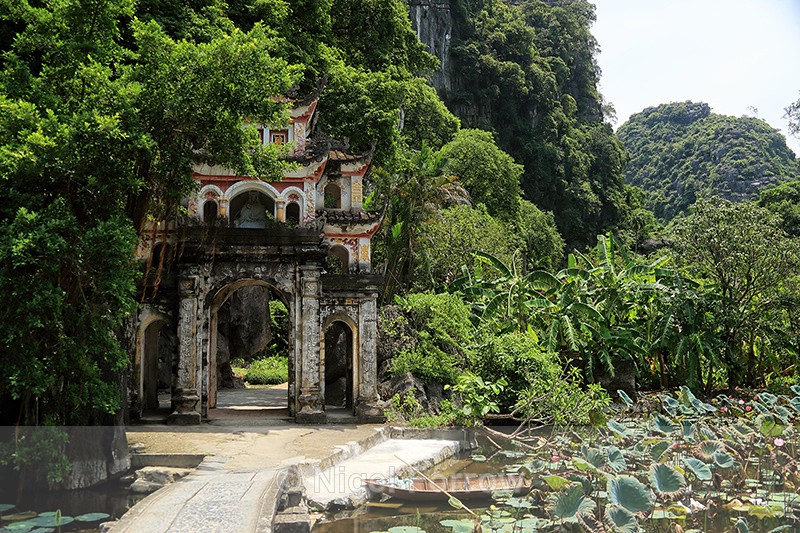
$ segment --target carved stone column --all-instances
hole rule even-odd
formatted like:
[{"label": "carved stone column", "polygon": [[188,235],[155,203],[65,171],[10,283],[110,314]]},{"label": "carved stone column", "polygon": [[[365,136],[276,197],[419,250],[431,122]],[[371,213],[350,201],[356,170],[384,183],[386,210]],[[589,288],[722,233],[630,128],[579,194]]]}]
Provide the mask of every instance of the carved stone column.
[{"label": "carved stone column", "polygon": [[275,220],[277,222],[286,223],[286,202],[285,198],[277,198],[275,202],[276,211],[276,215]]},{"label": "carved stone column", "polygon": [[176,410],[168,416],[167,424],[185,425],[200,424],[201,420],[198,375],[198,344],[197,340],[198,288],[200,281],[199,276],[191,275],[182,275],[179,284],[180,298],[178,324],[178,367],[176,387],[173,391],[172,402]]},{"label": "carved stone column", "polygon": [[326,419],[324,411],[320,382],[320,320],[319,316],[320,274],[319,266],[313,265],[304,265],[300,267],[301,277],[301,322],[299,326],[301,338],[299,399],[299,409],[295,416],[296,423],[324,423]]},{"label": "carved stone column", "polygon": [[359,309],[359,337],[360,341],[359,354],[359,388],[356,402],[355,413],[360,422],[383,422],[385,418],[379,403],[377,392],[377,299],[374,294],[361,299]]}]

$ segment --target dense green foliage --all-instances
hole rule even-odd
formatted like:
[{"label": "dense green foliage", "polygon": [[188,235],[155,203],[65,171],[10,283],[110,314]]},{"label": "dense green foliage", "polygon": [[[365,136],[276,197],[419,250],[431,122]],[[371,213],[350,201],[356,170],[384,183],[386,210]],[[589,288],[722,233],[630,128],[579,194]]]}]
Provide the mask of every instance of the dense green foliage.
[{"label": "dense green foliage", "polygon": [[667,220],[686,212],[696,199],[715,195],[734,201],[755,199],[763,188],[799,177],[800,173],[793,154],[780,133],[761,120],[749,117],[731,117],[711,113],[709,106],[703,103],[684,102],[667,104],[649,108],[633,116],[618,129],[618,135],[632,156],[626,171],[627,182],[642,188],[646,193],[645,206],[654,211],[657,217]]},{"label": "dense green foliage", "polygon": [[524,170],[511,157],[496,146],[491,134],[485,131],[465,129],[458,132],[453,140],[442,148],[442,154],[446,161],[446,171],[458,177],[459,181],[469,193],[474,205],[483,204],[490,215],[507,220],[513,219],[519,212],[520,195],[519,180]]},{"label": "dense green foliage", "polygon": [[137,273],[132,257],[139,227],[147,213],[163,212],[192,188],[191,164],[201,148],[206,158],[255,175],[275,175],[281,166],[272,150],[258,150],[255,130],[241,127],[244,115],[266,122],[280,121],[284,111],[268,95],[283,93],[298,79],[286,62],[273,56],[275,42],[260,25],[247,32],[235,31],[200,44],[170,39],[156,23],[134,20],[134,3],[124,2],[89,4],[64,0],[36,8],[26,3],[4,2],[1,23],[7,36],[0,71],[0,170],[5,186],[5,200],[0,210],[0,295],[6,304],[0,312],[0,349],[7,356],[1,369],[0,396],[15,402],[2,402],[2,418],[10,423],[87,423],[94,412],[114,413],[119,407],[119,384],[115,375],[129,363],[114,334],[134,304],[134,283]]},{"label": "dense green foliage", "polygon": [[[734,386],[743,382],[751,385],[775,367],[780,368],[779,362],[787,351],[797,353],[793,318],[797,301],[798,259],[796,242],[790,240],[780,228],[780,220],[769,211],[749,202],[736,204],[716,198],[709,200],[700,200],[695,204],[693,215],[680,223],[676,229],[675,252],[680,261],[688,266],[691,276],[709,285],[705,295],[715,316],[713,333],[720,341],[720,367],[726,368],[729,385]],[[772,366],[768,359],[774,359]]]},{"label": "dense green foliage", "polygon": [[286,383],[288,380],[288,362],[285,356],[274,356],[253,361],[245,373],[244,380],[249,383],[255,385],[272,385]]},{"label": "dense green foliage", "polygon": [[454,1],[455,23],[452,48],[452,87],[442,93],[443,100],[467,127],[495,131],[499,145],[524,167],[521,184],[527,198],[541,208],[554,213],[556,224],[569,246],[587,244],[598,234],[613,228],[627,216],[628,208],[623,183],[626,154],[610,127],[603,122],[602,102],[597,89],[599,72],[594,59],[598,46],[589,29],[594,19],[594,6],[585,0],[549,2],[534,0],[510,3],[499,0]]},{"label": "dense green foliage", "polygon": [[793,180],[771,188],[762,190],[759,197],[759,205],[768,209],[779,216],[782,229],[788,234],[794,237],[800,237],[800,180]]}]

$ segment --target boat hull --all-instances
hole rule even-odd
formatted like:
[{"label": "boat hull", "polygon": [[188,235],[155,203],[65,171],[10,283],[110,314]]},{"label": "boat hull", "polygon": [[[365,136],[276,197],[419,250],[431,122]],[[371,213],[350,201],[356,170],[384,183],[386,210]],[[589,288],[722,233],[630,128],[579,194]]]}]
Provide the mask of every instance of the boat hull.
[{"label": "boat hull", "polygon": [[489,499],[495,491],[509,491],[515,495],[520,495],[528,492],[529,488],[528,484],[522,476],[514,475],[477,475],[456,478],[434,479],[430,481],[423,478],[413,478],[402,486],[379,480],[366,479],[364,483],[371,495],[383,495],[400,500],[424,502],[447,501],[452,496],[461,500]]}]

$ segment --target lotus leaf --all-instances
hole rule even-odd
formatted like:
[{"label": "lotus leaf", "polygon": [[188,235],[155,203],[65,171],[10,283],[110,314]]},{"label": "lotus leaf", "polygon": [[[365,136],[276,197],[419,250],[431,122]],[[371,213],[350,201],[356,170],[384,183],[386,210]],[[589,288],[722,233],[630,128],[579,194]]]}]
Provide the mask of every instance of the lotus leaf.
[{"label": "lotus leaf", "polygon": [[544,461],[537,459],[532,459],[525,462],[522,466],[531,473],[541,472],[545,469],[547,465]]},{"label": "lotus leaf", "polygon": [[671,449],[671,443],[667,441],[659,441],[651,447],[650,454],[651,457],[654,461],[661,462],[664,457],[665,459],[666,452]]},{"label": "lotus leaf", "polygon": [[746,520],[742,518],[739,518],[736,523],[734,528],[736,533],[750,533],[749,527]]},{"label": "lotus leaf", "polygon": [[504,500],[503,504],[513,508],[532,508],[533,504],[527,498],[523,498],[511,497]]},{"label": "lotus leaf", "polygon": [[661,433],[665,434],[669,434],[678,429],[678,427],[672,423],[670,419],[660,414],[658,414],[653,417],[653,426],[655,430]]},{"label": "lotus leaf", "polygon": [[700,444],[697,449],[697,453],[705,460],[711,460],[716,453],[724,451],[724,446],[720,441],[708,440],[710,441],[705,441]]},{"label": "lotus leaf", "polygon": [[498,453],[500,454],[510,458],[520,458],[525,456],[525,453],[521,451],[515,450],[502,450]]},{"label": "lotus leaf", "polygon": [[769,408],[763,404],[759,402],[753,402],[753,407],[761,414],[770,414],[771,412]]},{"label": "lotus leaf", "polygon": [[713,457],[714,464],[720,468],[727,469],[736,467],[737,463],[731,455],[726,452],[716,452]]},{"label": "lotus leaf", "polygon": [[760,415],[756,420],[756,422],[762,435],[769,437],[777,437],[783,434],[785,426],[776,421],[774,416],[770,415]]},{"label": "lotus leaf", "polygon": [[634,403],[634,402],[626,392],[621,389],[618,389],[617,392],[619,396],[628,408],[629,407],[633,407]]},{"label": "lotus leaf", "polygon": [[548,485],[551,489],[557,491],[572,483],[569,480],[557,475],[550,475],[542,478]]},{"label": "lotus leaf", "polygon": [[795,526],[791,524],[789,524],[787,525],[780,526],[770,530],[770,531],[766,533],[778,533],[786,531],[791,531],[793,530]]},{"label": "lotus leaf", "polygon": [[678,398],[679,402],[686,406],[691,406],[692,402],[698,400],[688,387],[684,385],[685,386],[681,386],[678,394]]},{"label": "lotus leaf", "polygon": [[639,525],[635,515],[623,507],[612,505],[608,505],[605,514],[607,520],[615,532],[628,533],[634,533],[639,531]]},{"label": "lotus leaf", "polygon": [[625,426],[619,423],[612,419],[607,420],[607,427],[613,432],[619,436],[624,438],[632,435],[632,432]]},{"label": "lotus leaf", "polygon": [[457,498],[452,496],[448,498],[448,505],[449,505],[453,508],[460,510],[464,508],[464,504]]},{"label": "lotus leaf", "polygon": [[800,397],[800,386],[796,385],[792,385],[791,387],[790,385],[790,389],[796,396]]},{"label": "lotus leaf", "polygon": [[447,520],[442,520],[439,522],[442,526],[451,528],[453,533],[473,533],[475,526],[472,520],[468,519],[464,519],[458,520],[449,519]]},{"label": "lotus leaf", "polygon": [[3,531],[18,533],[26,533],[37,526],[37,524],[29,520],[20,521],[14,522],[3,527]]},{"label": "lotus leaf", "polygon": [[688,440],[694,440],[696,433],[696,425],[692,422],[688,420],[681,420],[681,428],[683,437]]},{"label": "lotus leaf", "polygon": [[514,526],[514,532],[535,532],[541,529],[544,529],[552,525],[552,521],[546,519],[534,517],[529,517],[517,521]]},{"label": "lotus leaf", "polygon": [[111,518],[111,515],[104,513],[86,513],[74,518],[79,522],[97,522],[101,520],[105,520],[107,518]]},{"label": "lotus leaf", "polygon": [[782,514],[777,510],[767,506],[761,505],[752,505],[748,512],[749,515],[760,519],[769,518],[774,518]]},{"label": "lotus leaf", "polygon": [[762,402],[768,406],[773,406],[777,403],[778,397],[775,395],[767,392],[763,392],[758,395],[758,401]]},{"label": "lotus leaf", "polygon": [[426,533],[424,530],[416,526],[396,526],[387,529],[389,533]]},{"label": "lotus leaf", "polygon": [[625,508],[633,513],[649,511],[652,506],[652,500],[649,489],[635,478],[631,476],[618,476],[608,480],[607,487],[607,491],[610,502]]},{"label": "lotus leaf", "polygon": [[788,409],[783,406],[777,405],[779,406],[775,406],[773,410],[775,415],[785,424],[789,424],[791,417],[791,413]]},{"label": "lotus leaf", "polygon": [[613,446],[605,447],[606,460],[608,465],[612,470],[616,472],[620,472],[626,469],[627,465],[625,458],[623,454],[618,448]]},{"label": "lotus leaf", "polygon": [[483,455],[479,454],[475,454],[471,456],[471,460],[477,462],[484,462],[488,459]]},{"label": "lotus leaf", "polygon": [[796,508],[800,507],[800,494],[794,493],[772,493],[768,495],[768,499],[773,502],[778,502],[782,503],[786,507],[792,507]]},{"label": "lotus leaf", "polygon": [[56,530],[53,528],[49,528],[51,527],[45,528],[37,527],[37,528],[30,530],[29,533],[52,533]]},{"label": "lotus leaf", "polygon": [[684,489],[686,485],[686,481],[683,475],[671,466],[662,464],[653,464],[650,469],[649,478],[651,485],[658,494],[664,495],[669,497],[678,493]]},{"label": "lotus leaf", "polygon": [[582,486],[576,485],[564,491],[551,495],[549,499],[550,504],[549,508],[551,513],[556,520],[563,522],[577,522],[580,515],[592,513],[596,506],[595,502],[584,495]]},{"label": "lotus leaf", "polygon": [[57,527],[64,526],[71,523],[76,519],[70,516],[62,516],[53,514],[45,516],[40,515],[36,518],[31,520],[35,524],[40,527]]},{"label": "lotus leaf", "polygon": [[709,465],[698,459],[690,457],[683,458],[683,462],[699,480],[706,481],[712,479],[712,474]]},{"label": "lotus leaf", "polygon": [[0,514],[13,509],[15,508],[15,504],[0,504]]},{"label": "lotus leaf", "polygon": [[789,402],[789,406],[794,410],[797,412],[800,412],[800,397],[793,397]]},{"label": "lotus leaf", "polygon": [[27,511],[25,512],[21,512],[8,515],[2,519],[10,521],[15,521],[28,520],[36,517],[38,513]]},{"label": "lotus leaf", "polygon": [[604,454],[600,450],[593,448],[589,448],[584,446],[581,451],[582,456],[588,463],[596,468],[603,468],[606,464],[606,458]]}]

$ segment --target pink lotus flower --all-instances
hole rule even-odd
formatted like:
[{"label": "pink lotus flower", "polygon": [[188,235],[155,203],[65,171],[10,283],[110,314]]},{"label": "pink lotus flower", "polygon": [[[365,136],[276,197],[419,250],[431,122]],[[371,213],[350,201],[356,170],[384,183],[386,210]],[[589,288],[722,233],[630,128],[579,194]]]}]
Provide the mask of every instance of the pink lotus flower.
[{"label": "pink lotus flower", "polygon": [[751,406],[747,405],[745,408],[746,411],[751,411],[752,407],[751,409]]},{"label": "pink lotus flower", "polygon": [[744,405],[745,401],[744,403],[744,400],[741,399],[738,401],[739,405]]},{"label": "pink lotus flower", "polygon": [[558,455],[553,455],[551,458],[552,462],[558,462],[560,458]]},{"label": "pink lotus flower", "polygon": [[756,394],[753,399],[756,401],[758,401],[758,397]]},{"label": "pink lotus flower", "polygon": [[727,411],[726,410],[726,407],[722,406],[721,408],[720,406],[720,410],[723,412]]},{"label": "pink lotus flower", "polygon": [[779,437],[776,437],[773,442],[774,442],[775,446],[777,446],[779,447],[784,445],[785,444],[785,440]]}]

